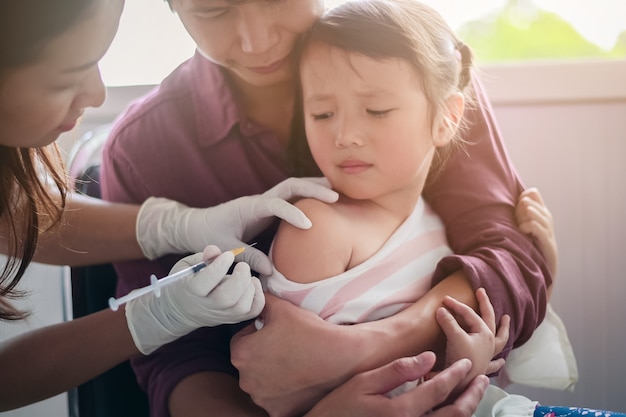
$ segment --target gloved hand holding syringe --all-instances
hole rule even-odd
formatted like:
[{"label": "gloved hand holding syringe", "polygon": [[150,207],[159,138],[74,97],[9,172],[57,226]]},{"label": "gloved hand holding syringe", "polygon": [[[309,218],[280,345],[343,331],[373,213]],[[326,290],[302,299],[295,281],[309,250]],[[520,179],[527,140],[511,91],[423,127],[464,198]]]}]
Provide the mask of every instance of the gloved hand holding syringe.
[{"label": "gloved hand holding syringe", "polygon": [[[117,311],[121,305],[129,301],[137,298],[149,293],[153,292],[156,297],[160,297],[162,288],[183,278],[196,273],[211,264],[212,259],[208,259],[169,275],[160,279],[157,278],[154,274],[150,276],[150,285],[135,290],[124,296],[117,298],[111,297],[108,301],[109,306],[113,311]],[[234,256],[236,256],[244,251],[244,246],[230,250]],[[257,243],[253,243],[251,247]]]}]

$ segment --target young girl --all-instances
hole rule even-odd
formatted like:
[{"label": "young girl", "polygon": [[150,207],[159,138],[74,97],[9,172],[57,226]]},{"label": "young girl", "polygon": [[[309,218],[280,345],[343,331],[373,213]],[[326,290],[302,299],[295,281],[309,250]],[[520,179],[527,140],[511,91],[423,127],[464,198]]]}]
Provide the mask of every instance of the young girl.
[{"label": "young girl", "polygon": [[[307,143],[314,161],[340,196],[338,202],[330,205],[307,199],[294,203],[314,221],[311,230],[298,230],[284,223],[280,225],[269,253],[276,267],[273,274],[262,279],[271,293],[312,311],[332,323],[347,325],[384,318],[412,304],[427,291],[437,262],[452,251],[447,246],[444,226],[420,196],[423,188],[436,155],[452,144],[462,124],[463,107],[471,93],[468,84],[472,55],[434,10],[414,0],[361,0],[340,6],[322,17],[303,40],[300,62],[300,78]],[[483,321],[468,307],[452,299],[445,299],[445,305],[468,326],[467,334],[444,309],[436,315],[447,336],[446,361],[469,356],[477,373],[487,372],[489,361],[504,344],[494,342],[495,322],[492,308],[484,292],[479,290],[477,297]],[[521,229],[536,236],[545,250],[551,272],[556,274],[556,249],[550,215],[537,192],[532,190],[522,193],[517,209],[517,217]],[[546,415],[584,415],[590,411],[567,408],[538,407],[536,402],[490,387],[477,415],[541,416]],[[497,333],[495,340],[508,337]]]},{"label": "young girl", "polygon": [[[315,312],[326,320],[339,324],[354,324],[388,317],[411,305],[430,289],[432,276],[439,260],[452,253],[447,244],[444,225],[421,196],[434,159],[441,164],[443,151],[454,145],[464,124],[463,116],[465,104],[471,101],[470,74],[472,59],[469,49],[459,41],[440,16],[431,8],[414,1],[353,1],[335,9],[318,21],[303,40],[300,65],[303,110],[307,141],[316,164],[340,196],[338,202],[328,205],[309,199],[301,200],[295,204],[312,219],[314,226],[305,232],[281,223],[270,254],[276,271],[265,280],[270,292]],[[475,375],[486,372],[489,361],[496,355],[494,339],[488,339],[472,353],[465,352],[475,366]],[[493,330],[496,323],[488,323]]]}]

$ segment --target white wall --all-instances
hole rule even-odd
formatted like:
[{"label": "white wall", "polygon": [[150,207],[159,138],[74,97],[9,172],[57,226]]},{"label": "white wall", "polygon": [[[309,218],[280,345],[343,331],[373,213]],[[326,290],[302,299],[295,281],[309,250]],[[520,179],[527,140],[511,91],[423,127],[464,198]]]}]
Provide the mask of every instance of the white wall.
[{"label": "white wall", "polygon": [[[40,264],[32,264],[20,283],[19,288],[29,292],[28,298],[15,303],[15,305],[32,311],[32,315],[27,321],[16,323],[0,323],[0,341],[10,338],[24,332],[63,321],[65,308],[63,301],[64,281],[65,268],[49,266]],[[53,398],[16,410],[5,412],[0,412],[0,417],[38,417],[42,416],[61,417],[68,415],[67,394],[62,394]],[[0,266],[4,264],[5,257],[0,255]],[[0,384],[11,382],[3,379]]]},{"label": "white wall", "polygon": [[566,325],[578,362],[580,379],[573,393],[566,392],[510,387],[509,391],[523,393],[545,404],[586,406],[626,412],[624,385],[626,380],[626,276],[621,262],[626,260],[626,147],[626,62],[602,63],[590,62],[567,66],[536,65],[488,68],[484,76],[508,150],[526,185],[539,188],[553,214],[559,248],[559,271],[552,304]]}]

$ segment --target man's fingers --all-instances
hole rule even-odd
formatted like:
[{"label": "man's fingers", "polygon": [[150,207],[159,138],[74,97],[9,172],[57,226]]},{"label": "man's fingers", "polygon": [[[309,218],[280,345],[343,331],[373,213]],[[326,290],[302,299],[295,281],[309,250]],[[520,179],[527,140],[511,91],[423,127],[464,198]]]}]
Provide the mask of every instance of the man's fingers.
[{"label": "man's fingers", "polygon": [[479,403],[482,399],[489,384],[489,379],[484,375],[480,375],[475,378],[460,396],[451,404],[441,408],[428,415],[431,417],[471,417],[477,409]]},{"label": "man's fingers", "polygon": [[435,363],[435,355],[431,352],[425,352],[417,356],[400,358],[386,365],[363,374],[363,378],[369,386],[368,390],[373,394],[384,394],[407,382],[416,380],[424,376],[431,370]]},{"label": "man's fingers", "polygon": [[541,195],[536,187],[530,187],[522,192],[520,196],[520,199],[526,197],[527,197],[539,203],[540,204],[545,206],[545,204],[541,196]]},{"label": "man's fingers", "polygon": [[416,416],[420,416],[444,402],[463,380],[467,375],[471,368],[471,361],[467,359],[461,359],[433,377],[433,378],[421,384],[409,391],[401,395],[403,401],[411,401],[411,408]]}]

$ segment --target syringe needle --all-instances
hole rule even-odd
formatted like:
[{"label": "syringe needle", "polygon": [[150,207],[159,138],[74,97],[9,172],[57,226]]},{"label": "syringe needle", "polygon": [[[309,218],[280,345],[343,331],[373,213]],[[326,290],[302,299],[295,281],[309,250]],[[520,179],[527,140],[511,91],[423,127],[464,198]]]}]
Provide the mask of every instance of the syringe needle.
[{"label": "syringe needle", "polygon": [[[213,260],[207,260],[196,264],[162,278],[163,279],[159,279],[153,274],[150,278],[151,284],[147,286],[137,289],[121,297],[117,298],[112,297],[108,299],[109,306],[113,311],[117,311],[121,305],[129,301],[142,296],[153,291],[158,298],[160,296],[161,288],[187,276],[194,274],[211,264]],[[241,247],[230,250],[235,256],[243,252],[246,248]]]}]

